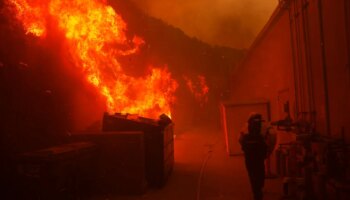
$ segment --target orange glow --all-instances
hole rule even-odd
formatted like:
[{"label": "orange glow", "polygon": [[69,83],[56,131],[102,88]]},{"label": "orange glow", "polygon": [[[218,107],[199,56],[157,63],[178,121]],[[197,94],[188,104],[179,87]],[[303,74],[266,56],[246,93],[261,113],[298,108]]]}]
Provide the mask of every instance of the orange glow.
[{"label": "orange glow", "polygon": [[59,30],[65,37],[64,44],[72,59],[77,67],[81,69],[84,78],[99,90],[100,94],[104,96],[106,100],[106,107],[108,112],[112,113],[116,112],[136,114],[152,118],[156,118],[163,113],[170,115],[171,105],[174,101],[173,94],[177,87],[176,81],[171,78],[171,75],[166,68],[160,68],[150,67],[149,73],[143,77],[133,77],[125,74],[124,70],[126,66],[122,66],[118,61],[117,57],[134,54],[138,52],[144,43],[143,39],[137,36],[130,39],[126,36],[126,24],[111,6],[106,5],[106,0],[8,0],[9,4],[15,12],[15,16],[22,24],[27,34],[33,34],[34,36],[43,37],[50,31]]},{"label": "orange glow", "polygon": [[204,76],[198,75],[197,78],[198,79],[197,81],[193,81],[189,78],[185,76],[183,77],[186,82],[186,84],[188,88],[195,97],[196,100],[202,104],[200,105],[202,105],[208,101],[208,96],[209,88],[206,83],[206,80]]},{"label": "orange glow", "polygon": [[25,0],[9,0],[9,3],[14,6],[17,12],[15,14],[17,19],[22,22],[23,26],[25,29],[27,34],[31,33],[32,34],[39,37],[40,36],[44,36],[46,33],[46,28],[45,26],[46,22],[45,17],[45,13],[42,12],[39,7],[33,7]]}]

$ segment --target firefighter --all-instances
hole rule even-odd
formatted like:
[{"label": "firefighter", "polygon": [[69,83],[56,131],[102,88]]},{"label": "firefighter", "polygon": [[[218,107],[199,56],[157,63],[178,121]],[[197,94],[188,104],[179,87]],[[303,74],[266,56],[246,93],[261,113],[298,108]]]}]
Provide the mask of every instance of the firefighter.
[{"label": "firefighter", "polygon": [[264,136],[261,134],[262,118],[261,114],[252,114],[248,120],[248,134],[242,134],[241,132],[240,142],[245,158],[245,163],[253,193],[255,200],[260,200],[263,198],[263,194],[262,190],[264,185],[265,174],[265,170],[264,161],[267,155],[267,147]]}]

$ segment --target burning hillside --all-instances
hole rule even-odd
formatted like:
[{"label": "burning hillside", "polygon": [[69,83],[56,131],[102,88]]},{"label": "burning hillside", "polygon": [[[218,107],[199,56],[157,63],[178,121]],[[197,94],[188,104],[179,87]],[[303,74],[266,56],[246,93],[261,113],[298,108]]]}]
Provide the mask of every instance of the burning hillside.
[{"label": "burning hillside", "polygon": [[143,39],[137,36],[130,38],[126,35],[127,25],[111,6],[107,6],[106,1],[92,0],[75,0],[71,1],[49,0],[8,0],[7,3],[25,29],[26,34],[31,34],[45,40],[46,35],[54,31],[58,32],[64,36],[64,49],[69,52],[69,55],[77,68],[81,71],[82,77],[98,89],[99,93],[105,97],[107,110],[112,113],[114,112],[131,113],[153,118],[157,118],[161,113],[171,114],[171,105],[174,100],[174,93],[177,87],[177,82],[172,78],[170,73],[166,67],[158,68],[149,66],[148,73],[142,77],[134,77],[125,73],[125,69],[129,66],[122,66],[118,60],[118,57],[125,56],[137,53],[140,47],[144,43]]},{"label": "burning hillside", "polygon": [[[208,45],[194,38],[189,38],[179,29],[166,24],[141,12],[128,1],[115,0],[107,1],[96,0],[92,1],[24,0],[4,0],[1,5],[0,20],[2,44],[0,49],[1,108],[4,114],[2,120],[4,127],[21,137],[23,130],[29,131],[28,138],[36,134],[46,136],[54,130],[60,135],[73,130],[98,129],[103,111],[131,113],[153,118],[157,117],[162,113],[170,114],[178,127],[183,127],[205,119],[215,123],[216,106],[228,86],[227,75],[242,55],[242,51],[233,49]],[[17,123],[23,124],[17,128],[14,128]]]}]

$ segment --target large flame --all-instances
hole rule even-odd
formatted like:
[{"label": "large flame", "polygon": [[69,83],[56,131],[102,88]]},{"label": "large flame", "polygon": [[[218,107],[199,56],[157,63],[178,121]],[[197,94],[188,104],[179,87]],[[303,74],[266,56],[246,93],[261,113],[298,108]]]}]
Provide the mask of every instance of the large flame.
[{"label": "large flame", "polygon": [[170,107],[174,99],[173,94],[177,87],[177,83],[172,79],[170,74],[165,67],[164,69],[150,67],[149,74],[144,77],[134,77],[130,76],[125,73],[122,65],[118,62],[117,57],[136,53],[144,42],[142,38],[135,36],[130,40],[126,35],[126,24],[110,5],[109,7],[105,0],[8,0],[8,4],[13,8],[17,19],[21,22],[27,34],[32,34],[35,36],[44,38],[52,29],[58,30],[64,34],[65,44],[76,66],[80,67],[85,78],[88,82],[95,86],[106,99],[106,105],[107,109],[110,113],[117,112],[138,114],[147,117],[155,118],[164,113],[170,115]]}]

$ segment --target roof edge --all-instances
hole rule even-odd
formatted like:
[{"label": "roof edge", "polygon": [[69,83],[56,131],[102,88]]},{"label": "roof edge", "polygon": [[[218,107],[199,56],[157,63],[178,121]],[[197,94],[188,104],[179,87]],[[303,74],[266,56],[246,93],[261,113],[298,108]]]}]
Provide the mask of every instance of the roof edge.
[{"label": "roof edge", "polygon": [[277,23],[280,18],[287,10],[288,9],[290,0],[279,0],[279,2],[276,8],[270,17],[268,21],[264,26],[248,49],[246,54],[241,61],[239,65],[242,65],[250,56],[253,51],[261,42],[265,36],[273,26]]}]

